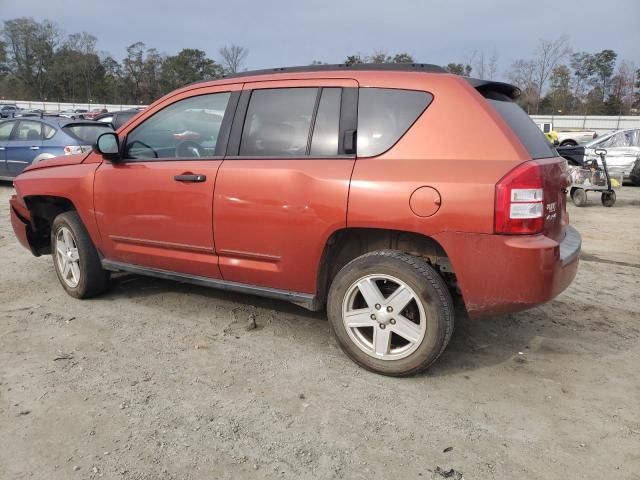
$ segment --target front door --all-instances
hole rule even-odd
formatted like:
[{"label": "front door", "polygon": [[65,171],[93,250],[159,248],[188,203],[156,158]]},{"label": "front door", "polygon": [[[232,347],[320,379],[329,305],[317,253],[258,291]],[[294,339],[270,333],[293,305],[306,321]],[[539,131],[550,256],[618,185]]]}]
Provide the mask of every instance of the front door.
[{"label": "front door", "polygon": [[233,89],[240,90],[240,86],[208,88],[196,97],[190,92],[177,100],[173,98],[149,112],[120,135],[124,159],[114,163],[104,161],[96,171],[94,187],[95,213],[102,241],[103,254],[108,260],[150,268],[214,278],[220,277],[213,240],[212,209],[214,188],[218,169],[221,164],[233,110],[231,106],[240,94],[231,93]]},{"label": "front door", "polygon": [[214,206],[215,241],[223,280],[306,293],[315,292],[317,269],[326,241],[334,231],[345,227],[349,182],[355,159],[354,139],[357,101],[357,81],[345,79],[323,80],[286,81],[286,87],[279,81],[246,83],[238,105],[226,157],[217,178]]},{"label": "front door", "polygon": [[8,144],[5,148],[5,157],[8,171],[10,176],[16,176],[22,172],[33,160],[39,153],[42,143],[42,124],[34,120],[20,120],[13,131]]}]

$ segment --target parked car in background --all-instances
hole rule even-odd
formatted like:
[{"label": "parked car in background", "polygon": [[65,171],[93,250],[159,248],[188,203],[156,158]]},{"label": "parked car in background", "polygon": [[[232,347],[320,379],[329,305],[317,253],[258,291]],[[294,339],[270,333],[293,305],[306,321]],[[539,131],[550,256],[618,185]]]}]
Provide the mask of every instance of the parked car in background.
[{"label": "parked car in background", "polygon": [[83,114],[81,118],[82,118],[90,120],[95,120],[96,118],[97,117],[106,113],[108,113],[108,111],[105,107],[101,109],[94,109],[89,112]]},{"label": "parked car in background", "polygon": [[41,117],[33,118],[27,117],[0,121],[0,179],[5,180],[12,179],[19,174],[29,165],[40,161],[58,156],[68,155],[91,151],[91,146],[99,135],[112,130],[110,126],[87,121],[75,121],[57,117]]},{"label": "parked car in background", "polygon": [[587,143],[598,137],[597,131],[591,130],[565,129],[554,129],[552,122],[537,122],[538,126],[553,144],[561,146],[574,146]]},{"label": "parked car in background", "polygon": [[20,110],[21,109],[14,104],[1,104],[0,107],[0,118],[11,118],[15,116]]},{"label": "parked car in background", "polygon": [[145,109],[141,108],[132,109],[105,113],[104,113],[93,118],[96,121],[111,124],[114,130],[117,130],[132,118]]},{"label": "parked car in background", "polygon": [[606,159],[609,172],[613,174],[621,174],[625,181],[630,181],[633,185],[640,186],[640,129],[626,129],[608,133],[582,146],[564,147],[558,148],[558,152],[564,157],[576,164],[581,165],[590,160],[596,160],[600,163],[599,157],[594,151],[600,147],[607,150]]},{"label": "parked car in background", "polygon": [[570,284],[577,271],[581,240],[578,232],[569,225],[566,209],[567,164],[514,100],[520,90],[507,84],[452,75],[435,65],[370,65],[301,67],[252,72],[191,85],[165,96],[118,130],[101,134],[94,151],[45,161],[30,167],[14,181],[16,193],[11,199],[11,222],[19,241],[35,255],[53,254],[53,264],[63,288],[74,298],[88,298],[108,290],[110,271],[130,272],[285,300],[313,310],[326,309],[337,342],[350,358],[367,369],[389,375],[410,375],[425,369],[441,355],[454,332],[454,296],[460,297],[472,319],[523,310],[551,300]]}]

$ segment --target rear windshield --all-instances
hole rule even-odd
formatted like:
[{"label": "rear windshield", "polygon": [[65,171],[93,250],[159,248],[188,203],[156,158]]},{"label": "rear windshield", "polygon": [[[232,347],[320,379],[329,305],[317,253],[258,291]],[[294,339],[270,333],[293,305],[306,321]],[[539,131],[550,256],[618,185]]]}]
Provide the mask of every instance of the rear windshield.
[{"label": "rear windshield", "polygon": [[95,123],[97,124],[76,124],[64,126],[63,128],[65,132],[77,140],[91,144],[96,143],[97,137],[103,133],[114,131],[108,125]]},{"label": "rear windshield", "polygon": [[517,136],[533,159],[548,158],[557,156],[557,153],[540,129],[530,118],[523,109],[514,102],[507,96],[503,94],[495,92],[488,92],[483,94],[490,103],[510,127]]}]

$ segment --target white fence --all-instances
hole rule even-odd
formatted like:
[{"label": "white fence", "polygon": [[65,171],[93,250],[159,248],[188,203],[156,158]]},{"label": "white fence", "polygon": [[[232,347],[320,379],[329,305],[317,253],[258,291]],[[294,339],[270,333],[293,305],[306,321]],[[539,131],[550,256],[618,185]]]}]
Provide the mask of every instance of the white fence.
[{"label": "white fence", "polygon": [[72,103],[52,102],[30,101],[6,100],[2,100],[0,103],[9,104],[14,104],[23,109],[32,110],[34,109],[43,110],[47,112],[55,112],[65,110],[84,109],[88,110],[99,109],[106,109],[109,111],[114,111],[130,109],[145,105],[110,104],[94,103]]},{"label": "white fence", "polygon": [[554,130],[570,129],[593,130],[600,134],[614,130],[630,128],[640,128],[640,116],[571,116],[549,115],[531,115],[531,117],[536,123],[547,122],[552,122]]}]

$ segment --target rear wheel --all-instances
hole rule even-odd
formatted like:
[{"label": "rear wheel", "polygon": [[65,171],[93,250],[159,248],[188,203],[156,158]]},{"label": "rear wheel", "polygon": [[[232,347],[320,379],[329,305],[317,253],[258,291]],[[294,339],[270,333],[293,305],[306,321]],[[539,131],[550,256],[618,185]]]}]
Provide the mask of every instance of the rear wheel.
[{"label": "rear wheel", "polygon": [[68,294],[76,298],[88,298],[100,294],[108,289],[110,273],[102,268],[98,253],[78,215],[74,210],[58,215],[54,220],[51,231],[51,248],[55,269],[61,284]]},{"label": "rear wheel", "polygon": [[430,265],[416,258],[398,251],[384,250],[369,253],[355,259],[345,266],[337,275],[330,288],[327,311],[332,330],[343,351],[354,361],[365,368],[385,375],[400,376],[415,374],[425,369],[435,361],[444,350],[452,335],[454,322],[454,311],[451,296],[442,278]]},{"label": "rear wheel", "polygon": [[584,207],[587,203],[587,195],[586,191],[581,188],[575,187],[571,189],[571,198],[575,206],[580,207]]},{"label": "rear wheel", "polygon": [[611,207],[615,204],[616,200],[616,195],[614,191],[610,191],[612,192],[603,192],[601,195],[601,201],[603,206],[607,207]]}]

